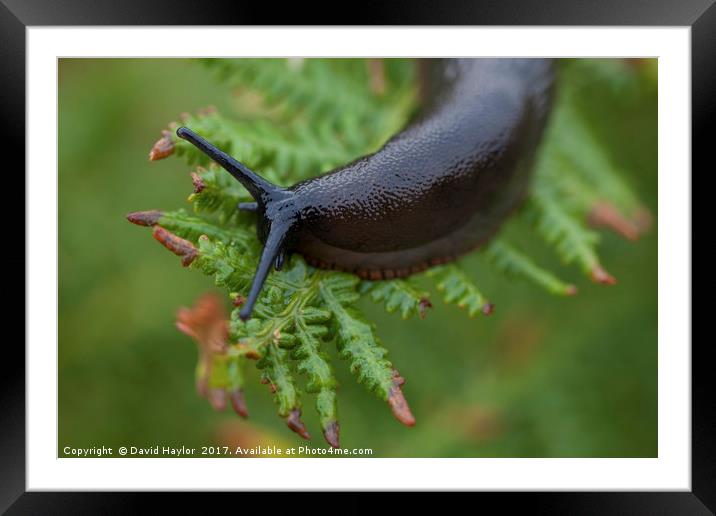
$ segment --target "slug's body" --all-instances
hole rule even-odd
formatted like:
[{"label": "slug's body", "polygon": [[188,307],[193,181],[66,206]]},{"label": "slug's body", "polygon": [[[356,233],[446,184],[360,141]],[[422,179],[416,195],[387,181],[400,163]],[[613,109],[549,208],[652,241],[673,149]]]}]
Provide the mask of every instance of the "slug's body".
[{"label": "slug's body", "polygon": [[424,103],[420,116],[376,152],[341,168],[284,189],[271,184],[184,127],[176,132],[199,148],[240,180],[257,201],[240,206],[259,213],[258,233],[265,246],[249,296],[240,316],[248,318],[272,263],[280,268],[286,252],[298,251],[313,265],[352,272],[369,279],[386,279],[404,276],[450,260],[486,242],[525,197],[535,154],[550,109],[553,78],[551,61],[542,59],[445,59],[424,61],[422,89]]}]

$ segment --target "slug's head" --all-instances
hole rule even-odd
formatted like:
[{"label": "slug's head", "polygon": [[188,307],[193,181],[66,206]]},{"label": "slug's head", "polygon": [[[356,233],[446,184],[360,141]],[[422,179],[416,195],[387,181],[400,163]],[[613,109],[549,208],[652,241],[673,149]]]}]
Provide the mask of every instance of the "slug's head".
[{"label": "slug's head", "polygon": [[295,193],[268,182],[243,164],[219,149],[186,127],[179,127],[177,131],[177,136],[189,142],[221,166],[240,182],[254,198],[255,202],[240,203],[238,209],[257,212],[257,234],[264,243],[264,248],[246,301],[239,314],[242,321],[249,319],[272,264],[278,271],[282,267],[286,253],[292,246],[292,238],[296,233],[299,217],[299,213],[294,200]]}]

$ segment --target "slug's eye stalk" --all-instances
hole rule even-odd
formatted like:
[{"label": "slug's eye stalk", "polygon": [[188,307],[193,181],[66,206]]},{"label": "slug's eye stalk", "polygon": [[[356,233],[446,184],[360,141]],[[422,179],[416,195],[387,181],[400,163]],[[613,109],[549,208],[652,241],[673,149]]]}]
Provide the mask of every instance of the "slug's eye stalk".
[{"label": "slug's eye stalk", "polygon": [[176,132],[177,136],[189,142],[227,171],[243,185],[257,202],[265,201],[267,196],[272,197],[279,192],[286,191],[281,188],[265,180],[242,163],[222,151],[194,132],[185,127],[179,127]]},{"label": "slug's eye stalk", "polygon": [[298,220],[298,212],[293,201],[293,193],[267,181],[240,162],[222,151],[186,127],[179,127],[176,132],[177,136],[189,142],[225,169],[244,186],[256,201],[252,203],[240,203],[238,208],[247,211],[257,212],[261,219],[258,223],[258,233],[264,242],[264,248],[246,301],[239,314],[240,318],[245,321],[249,319],[272,265],[278,270],[282,267],[291,230],[295,227]]}]

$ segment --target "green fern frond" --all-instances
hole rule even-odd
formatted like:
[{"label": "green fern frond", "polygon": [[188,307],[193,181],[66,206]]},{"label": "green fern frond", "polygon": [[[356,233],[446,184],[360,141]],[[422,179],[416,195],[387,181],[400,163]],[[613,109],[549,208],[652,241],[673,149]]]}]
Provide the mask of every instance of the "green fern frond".
[{"label": "green fern frond", "polygon": [[433,267],[427,271],[427,275],[434,280],[437,290],[442,292],[445,303],[457,305],[460,308],[465,308],[470,318],[480,313],[487,315],[492,312],[493,306],[482,293],[477,286],[461,268],[455,263]]},{"label": "green fern frond", "polygon": [[[267,120],[245,121],[236,121],[213,112],[196,116],[188,115],[183,118],[182,124],[189,126],[198,134],[211,141],[218,147],[245,163],[251,168],[258,170],[270,180],[285,186],[291,184],[296,178],[303,179],[316,175],[355,157],[355,152],[350,152],[340,138],[309,130],[305,125],[297,123],[287,126],[274,124]],[[209,166],[209,159],[189,143],[180,139],[172,132],[172,139],[176,154],[185,158],[190,165],[198,164],[204,166]],[[273,174],[271,170],[280,170],[284,174]]]},{"label": "green fern frond", "polygon": [[500,270],[505,273],[526,278],[541,286],[551,293],[561,295],[572,295],[576,294],[576,287],[561,280],[553,274],[537,265],[532,259],[509,244],[499,239],[494,239],[483,251],[488,260]]},{"label": "green fern frond", "polygon": [[530,207],[537,215],[536,229],[542,238],[553,247],[565,264],[576,262],[582,270],[596,281],[603,283],[614,283],[614,278],[605,271],[601,264],[596,251],[596,245],[599,240],[599,235],[585,226],[580,220],[566,210],[558,198],[554,188],[536,182],[530,202]]},{"label": "green fern frond", "polygon": [[200,166],[192,175],[194,191],[187,199],[192,202],[195,213],[200,214],[217,214],[219,218],[218,222],[222,225],[229,223],[238,223],[240,218],[247,215],[236,208],[239,203],[253,200],[235,179],[216,166],[211,166],[208,170]]},{"label": "green fern frond", "polygon": [[[333,123],[341,123],[343,106],[354,106],[357,113],[368,111],[372,108],[371,97],[365,89],[367,85],[366,81],[343,81],[343,74],[336,73],[330,62],[324,60],[284,59],[207,59],[202,62],[217,71],[218,76],[233,86],[247,87],[261,93],[268,107],[279,107],[287,119],[300,114],[314,118],[330,119]],[[357,66],[365,65],[361,61],[352,60]],[[286,80],[287,75],[291,80]]]},{"label": "green fern frond", "polygon": [[[206,275],[213,276],[217,286],[224,287],[231,292],[244,291],[250,283],[255,269],[256,259],[243,248],[218,240],[213,241],[204,235],[198,239],[198,257],[192,264],[192,268],[200,270]],[[272,291],[267,288],[267,295]]]},{"label": "green fern frond", "polygon": [[349,360],[352,372],[357,376],[358,380],[384,400],[387,400],[392,383],[392,363],[385,358],[388,352],[380,344],[373,332],[373,327],[356,311],[351,309],[350,305],[356,301],[358,296],[354,289],[357,284],[353,277],[348,277],[346,281],[339,277],[336,282],[333,278],[328,278],[322,282],[320,288],[321,296],[326,306],[330,311],[337,326],[337,346],[341,357]]},{"label": "green fern frond", "polygon": [[334,376],[329,357],[325,352],[321,351],[321,340],[327,336],[329,330],[324,324],[330,319],[331,315],[327,310],[311,307],[305,307],[300,317],[295,321],[294,329],[298,342],[297,346],[292,350],[292,357],[296,362],[297,371],[307,377],[306,391],[316,395],[316,408],[324,435],[331,445],[338,447],[337,382]]},{"label": "green fern frond", "polygon": [[392,313],[399,310],[403,319],[408,319],[413,315],[417,315],[421,318],[425,318],[426,310],[432,306],[430,302],[428,292],[416,286],[415,282],[410,278],[405,279],[396,279],[389,281],[376,282],[372,281],[362,281],[359,290],[361,294],[369,294],[373,301],[379,303],[383,303],[387,312]]},{"label": "green fern frond", "polygon": [[261,382],[268,384],[278,408],[278,414],[286,419],[287,425],[294,431],[306,439],[310,438],[304,424],[300,419],[301,411],[301,399],[299,390],[292,372],[287,351],[280,348],[275,341],[265,345],[263,357],[257,363],[257,367],[262,371]]},{"label": "green fern frond", "polygon": [[612,95],[618,102],[633,103],[640,93],[640,87],[638,75],[634,73],[634,62],[639,60],[615,59],[565,59],[561,71],[564,78],[563,85],[563,90],[569,90],[580,93],[589,88],[605,88],[611,91]]},{"label": "green fern frond", "polygon": [[259,92],[265,104],[289,124],[312,122],[302,127],[319,127],[310,133],[337,132],[344,134],[345,147],[360,153],[371,139],[386,138],[395,132],[405,120],[403,103],[414,94],[413,65],[407,60],[384,60],[386,91],[383,95],[371,91],[366,59],[342,59],[338,60],[298,59],[205,59],[206,66],[216,70],[218,76],[233,86]]},{"label": "green fern frond", "polygon": [[[617,206],[627,214],[631,214],[641,206],[630,188],[625,183],[622,172],[617,169],[602,144],[595,139],[575,105],[572,90],[562,92],[561,102],[553,112],[549,130],[555,134],[547,139],[555,160],[564,160],[561,169],[572,168],[571,172],[581,178],[592,190],[597,198],[608,200]],[[542,169],[542,173],[554,177],[556,170],[548,168]]]},{"label": "green fern frond", "polygon": [[224,227],[218,226],[202,218],[190,215],[183,210],[177,210],[170,212],[164,212],[156,224],[182,237],[197,243],[202,234],[212,239],[237,245],[244,249],[248,249],[253,242],[255,235],[241,227]]},{"label": "green fern frond", "polygon": [[357,278],[340,273],[324,278],[320,286],[321,297],[327,308],[331,311],[335,329],[337,347],[340,356],[349,362],[351,372],[356,376],[357,380],[389,404],[396,418],[403,423],[410,426],[415,422],[400,388],[403,381],[398,375],[392,364],[387,358],[388,351],[383,347],[372,326],[361,313],[350,306],[360,297],[355,291]]}]

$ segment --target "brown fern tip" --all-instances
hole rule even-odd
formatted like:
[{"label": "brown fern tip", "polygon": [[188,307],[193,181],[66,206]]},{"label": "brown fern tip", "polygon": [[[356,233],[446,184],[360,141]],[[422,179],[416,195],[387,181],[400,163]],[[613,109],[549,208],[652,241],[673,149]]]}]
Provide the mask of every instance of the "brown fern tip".
[{"label": "brown fern tip", "polygon": [[608,285],[613,285],[617,283],[616,278],[606,271],[601,265],[597,264],[592,268],[591,272],[591,276],[592,280],[598,283]]},{"label": "brown fern tip", "polygon": [[328,442],[331,447],[336,448],[340,448],[339,439],[339,433],[340,429],[337,421],[333,421],[326,426],[323,431],[324,438]]},{"label": "brown fern tip", "polygon": [[564,291],[565,295],[570,296],[574,296],[578,294],[578,289],[576,285],[570,284],[566,286]]},{"label": "brown fern tip", "polygon": [[286,423],[289,428],[303,438],[309,441],[310,437],[305,425],[300,418],[301,414],[301,409],[293,409],[286,418]]},{"label": "brown fern tip", "polygon": [[637,223],[622,215],[618,209],[611,203],[604,201],[598,201],[592,208],[588,216],[588,223],[595,227],[607,227],[624,238],[633,241],[637,240],[640,237],[641,229]]},{"label": "brown fern tip", "polygon": [[158,210],[150,210],[148,211],[141,211],[129,213],[126,217],[128,221],[132,223],[140,226],[144,226],[148,227],[156,225],[163,215],[163,212]]},{"label": "brown fern tip", "polygon": [[194,189],[193,188],[193,193],[198,194],[205,189],[205,184],[199,174],[195,172],[191,172],[191,177]]},{"label": "brown fern tip", "polygon": [[427,313],[427,309],[432,308],[433,306],[431,302],[428,298],[423,298],[419,300],[418,310],[419,316],[422,320],[426,317]]},{"label": "brown fern tip", "polygon": [[248,418],[249,416],[248,409],[245,400],[244,394],[242,389],[238,388],[230,391],[230,398],[232,406],[234,410],[237,414],[243,418]]},{"label": "brown fern tip", "polygon": [[405,383],[405,379],[400,376],[397,370],[393,370],[393,385],[390,389],[387,401],[393,414],[399,422],[407,426],[414,426],[416,422],[400,387]]},{"label": "brown fern tip", "polygon": [[155,226],[153,233],[153,237],[169,250],[182,258],[181,262],[184,267],[188,266],[195,260],[198,255],[198,250],[190,241],[183,239],[159,226]]},{"label": "brown fern tip", "polygon": [[155,161],[163,159],[173,154],[175,147],[174,143],[172,139],[171,132],[167,130],[162,130],[162,136],[153,146],[150,151],[149,156],[149,161]]},{"label": "brown fern tip", "polygon": [[225,409],[227,400],[226,392],[224,389],[216,388],[210,388],[208,391],[208,399],[213,409],[219,412],[223,411]]}]

